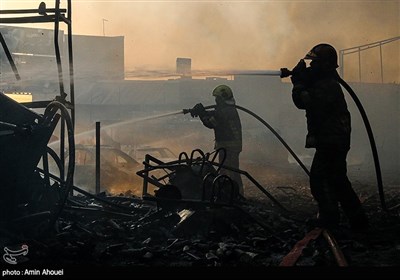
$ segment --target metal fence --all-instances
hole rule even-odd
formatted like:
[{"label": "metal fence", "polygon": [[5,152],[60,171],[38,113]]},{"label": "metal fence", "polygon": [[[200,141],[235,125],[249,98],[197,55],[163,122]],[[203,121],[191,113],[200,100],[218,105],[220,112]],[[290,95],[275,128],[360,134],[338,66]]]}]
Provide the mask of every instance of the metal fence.
[{"label": "metal fence", "polygon": [[[345,68],[344,59],[346,55],[357,53],[358,57],[358,79],[360,83],[362,80],[362,69],[361,56],[361,52],[374,48],[379,48],[379,56],[380,70],[381,82],[384,83],[384,72],[383,53],[382,46],[386,44],[392,43],[400,40],[400,36],[380,41],[354,47],[343,49],[339,51],[339,63],[341,67],[339,69],[341,77],[344,77],[345,72]],[[398,59],[400,63],[400,55]]]}]

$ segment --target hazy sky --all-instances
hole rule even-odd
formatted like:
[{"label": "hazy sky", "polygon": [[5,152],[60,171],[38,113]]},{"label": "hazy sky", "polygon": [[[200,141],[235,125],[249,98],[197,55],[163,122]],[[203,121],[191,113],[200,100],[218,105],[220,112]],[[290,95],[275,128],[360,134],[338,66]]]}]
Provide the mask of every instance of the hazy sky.
[{"label": "hazy sky", "polygon": [[[176,57],[192,57],[192,68],[197,70],[206,69],[278,69],[282,67],[292,67],[314,45],[321,42],[329,42],[338,49],[351,47],[399,36],[400,32],[400,1],[337,1],[170,1],[103,1],[73,0],[73,33],[78,34],[103,36],[103,23],[106,36],[125,36],[125,70],[143,69],[159,69],[174,68]],[[41,1],[7,0],[0,0],[0,9],[36,8]],[[55,1],[45,1],[48,8],[54,7]],[[399,63],[398,50],[397,57],[390,61]],[[61,1],[63,8],[67,1]],[[389,47],[383,52],[390,53]],[[373,56],[380,54],[377,50]]]}]

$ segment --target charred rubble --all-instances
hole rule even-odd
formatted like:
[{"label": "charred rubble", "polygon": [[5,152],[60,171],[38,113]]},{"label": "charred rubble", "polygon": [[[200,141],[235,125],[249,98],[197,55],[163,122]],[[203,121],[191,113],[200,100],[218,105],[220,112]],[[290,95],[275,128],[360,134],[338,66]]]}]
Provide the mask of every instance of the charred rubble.
[{"label": "charred rubble", "polygon": [[[0,138],[2,180],[0,245],[6,249],[5,259],[21,264],[38,265],[74,265],[164,267],[255,267],[302,266],[321,267],[354,266],[398,266],[400,247],[398,237],[400,230],[398,195],[395,184],[385,190],[390,211],[383,211],[379,204],[379,196],[375,190],[364,185],[357,185],[371,222],[371,227],[368,232],[356,233],[349,229],[345,220],[340,230],[332,232],[317,228],[313,223],[316,207],[303,176],[289,175],[284,185],[277,185],[274,179],[280,168],[266,165],[252,167],[261,172],[263,181],[259,182],[246,171],[231,168],[216,160],[224,148],[207,153],[199,149],[193,150],[190,155],[182,152],[175,161],[164,162],[148,154],[145,158],[142,169],[135,173],[143,179],[142,196],[136,196],[129,192],[118,195],[105,192],[93,194],[73,185],[74,159],[74,142],[71,121],[64,105],[56,100],[48,104],[43,115],[37,114],[0,93],[0,112],[2,131]],[[61,116],[66,120],[69,162],[63,164],[59,156],[47,144]],[[223,173],[224,168],[238,172],[245,178],[246,198],[240,195],[236,183]],[[58,165],[60,177],[49,172],[49,161],[54,161]]]},{"label": "charred rubble", "polygon": [[[37,190],[21,197],[15,188],[8,191],[15,194],[19,201],[17,205],[8,204],[13,214],[1,221],[1,246],[16,250],[25,245],[29,247],[29,254],[16,256],[18,263],[33,265],[62,265],[126,267],[267,267],[290,266],[304,267],[371,266],[396,266],[399,262],[399,245],[398,236],[400,229],[398,209],[395,204],[390,213],[380,209],[378,193],[359,185],[364,204],[371,220],[371,230],[365,233],[353,233],[344,222],[340,231],[326,233],[321,229],[317,233],[313,221],[316,209],[305,181],[298,178],[290,178],[287,185],[276,186],[268,191],[249,174],[240,170],[246,177],[247,183],[256,183],[247,189],[246,199],[237,195],[234,183],[223,175],[218,174],[222,166],[214,161],[219,150],[208,153],[196,150],[189,156],[183,152],[176,161],[164,163],[151,156],[146,156],[143,169],[136,173],[143,178],[143,197],[137,197],[128,192],[117,195],[104,192],[94,195],[74,185],[71,190],[57,177],[39,168],[30,169],[29,183],[35,182]],[[262,184],[274,183],[273,174],[278,170],[270,166],[261,166],[264,171],[272,175]],[[391,205],[398,199],[395,188],[386,191]],[[153,194],[147,192],[151,184],[157,189]],[[166,171],[166,175],[160,175],[159,170]],[[2,206],[8,196],[3,196]],[[46,178],[53,183],[46,184]]]},{"label": "charred rubble", "polygon": [[[1,172],[0,199],[0,247],[4,248],[3,260],[11,264],[50,265],[149,267],[256,267],[300,266],[323,267],[350,266],[363,267],[398,266],[400,262],[400,227],[397,185],[390,185],[386,190],[388,209],[382,210],[378,195],[372,187],[363,185],[354,186],[363,196],[363,203],[370,219],[371,228],[366,232],[352,232],[344,219],[341,230],[331,232],[314,226],[313,219],[317,210],[308,189],[308,182],[288,175],[288,182],[284,185],[276,185],[272,179],[277,167],[257,165],[267,176],[260,183],[246,171],[234,170],[246,178],[246,198],[239,195],[236,184],[220,171],[228,166],[214,162],[218,153],[225,153],[222,149],[206,153],[196,148],[190,155],[182,152],[175,161],[163,162],[149,155],[145,159],[143,169],[136,174],[143,179],[142,197],[135,196],[128,192],[117,195],[105,192],[92,194],[74,185],[74,173],[75,155],[73,102],[67,102],[62,81],[60,81],[60,94],[55,100],[21,105],[0,92],[0,168]],[[56,0],[56,9],[46,9],[45,5],[39,6],[40,21],[55,22],[57,33],[59,21],[70,22]],[[49,140],[61,122],[59,154],[47,146]],[[49,160],[56,163],[59,172],[56,176],[49,171]],[[59,76],[62,77],[60,56],[56,51]],[[28,108],[43,108],[44,114],[37,114]],[[24,23],[24,19],[12,18],[9,23]],[[71,70],[71,97],[73,101],[73,77]],[[65,151],[69,152],[69,161],[65,162]],[[67,139],[68,149],[65,149],[64,139]],[[20,78],[14,66],[15,77]],[[10,64],[15,66],[10,56]],[[72,49],[69,53],[72,62]],[[167,172],[160,176],[159,171]]]}]

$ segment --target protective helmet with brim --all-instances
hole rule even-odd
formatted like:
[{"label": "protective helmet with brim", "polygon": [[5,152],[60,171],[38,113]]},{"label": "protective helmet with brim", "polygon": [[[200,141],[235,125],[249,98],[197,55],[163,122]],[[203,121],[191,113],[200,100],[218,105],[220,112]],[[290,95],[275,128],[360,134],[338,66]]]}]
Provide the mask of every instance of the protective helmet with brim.
[{"label": "protective helmet with brim", "polygon": [[339,67],[337,62],[338,58],[337,53],[334,47],[330,45],[325,43],[322,43],[315,46],[308,52],[304,58],[304,59],[317,60],[326,63],[330,66],[334,67],[335,68]]},{"label": "protective helmet with brim", "polygon": [[233,98],[233,93],[230,87],[229,87],[225,85],[220,85],[213,89],[212,95],[216,97],[219,96],[226,100]]}]

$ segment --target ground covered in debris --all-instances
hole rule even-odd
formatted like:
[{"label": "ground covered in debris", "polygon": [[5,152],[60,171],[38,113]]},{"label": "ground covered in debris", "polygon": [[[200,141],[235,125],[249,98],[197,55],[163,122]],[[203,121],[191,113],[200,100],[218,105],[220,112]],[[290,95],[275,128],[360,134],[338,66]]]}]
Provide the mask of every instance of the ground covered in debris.
[{"label": "ground covered in debris", "polygon": [[[173,209],[164,204],[164,210],[153,201],[144,201],[140,198],[124,194],[111,196],[104,194],[97,199],[79,195],[70,198],[61,216],[49,231],[45,221],[31,221],[23,233],[14,234],[2,228],[1,247],[16,248],[22,244],[29,245],[29,255],[17,257],[20,265],[39,266],[78,266],[83,268],[95,266],[100,268],[111,267],[158,267],[181,268],[222,267],[268,268],[280,266],[283,259],[304,236],[314,228],[312,222],[316,212],[316,206],[309,192],[307,178],[295,172],[288,172],[284,180],[273,167],[257,165],[260,170],[268,170],[267,174],[259,182],[289,211],[283,211],[246,179],[244,181],[246,188],[246,200],[233,207],[225,205],[204,205],[200,203],[183,204]],[[387,204],[391,211],[383,211],[379,199],[375,186],[355,183],[354,187],[361,199],[370,219],[371,228],[367,232],[355,233],[349,229],[344,218],[341,230],[333,233],[349,267],[395,267],[400,265],[400,219],[397,204],[399,200],[398,185],[393,184],[385,188]],[[338,263],[326,240],[321,237],[309,242],[293,265],[297,267],[337,267]]]}]

